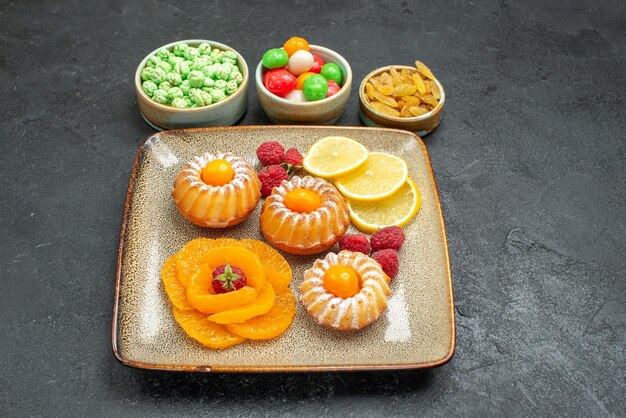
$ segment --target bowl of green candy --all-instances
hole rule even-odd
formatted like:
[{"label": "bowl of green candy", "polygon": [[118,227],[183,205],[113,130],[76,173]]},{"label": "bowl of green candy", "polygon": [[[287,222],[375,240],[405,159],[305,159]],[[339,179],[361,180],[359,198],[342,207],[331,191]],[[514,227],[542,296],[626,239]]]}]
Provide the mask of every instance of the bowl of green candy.
[{"label": "bowl of green candy", "polygon": [[185,40],[165,45],[148,54],[137,67],[135,78],[135,85],[138,103],[141,114],[149,125],[158,130],[213,126],[227,126],[235,124],[244,114],[248,105],[248,87],[249,70],[243,57],[231,47],[217,42],[206,40]]}]

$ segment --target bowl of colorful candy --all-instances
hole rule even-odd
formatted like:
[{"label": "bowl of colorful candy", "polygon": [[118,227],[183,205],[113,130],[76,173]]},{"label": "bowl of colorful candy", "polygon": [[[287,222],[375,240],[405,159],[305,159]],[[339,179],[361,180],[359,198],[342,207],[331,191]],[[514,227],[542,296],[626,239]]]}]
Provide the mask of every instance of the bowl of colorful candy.
[{"label": "bowl of colorful candy", "polygon": [[267,115],[274,123],[285,124],[334,124],[343,112],[350,94],[352,79],[352,71],[349,64],[341,55],[327,48],[309,44],[305,39],[295,37],[288,40],[282,48],[274,48],[266,51],[257,67],[255,76],[257,91],[261,105]]},{"label": "bowl of colorful candy", "polygon": [[419,135],[426,135],[436,128],[440,122],[445,101],[445,93],[443,87],[429,68],[420,61],[415,61],[415,67],[402,65],[397,65],[382,67],[373,71],[364,78],[359,89],[360,108],[359,113],[362,122],[368,126],[381,126],[407,130],[415,132]]},{"label": "bowl of colorful candy", "polygon": [[185,40],[164,45],[146,56],[137,68],[135,76],[135,87],[140,111],[147,123],[157,130],[176,129],[181,128],[232,125],[242,117],[248,107],[248,91],[249,70],[243,57],[231,47],[217,42],[206,40]]}]

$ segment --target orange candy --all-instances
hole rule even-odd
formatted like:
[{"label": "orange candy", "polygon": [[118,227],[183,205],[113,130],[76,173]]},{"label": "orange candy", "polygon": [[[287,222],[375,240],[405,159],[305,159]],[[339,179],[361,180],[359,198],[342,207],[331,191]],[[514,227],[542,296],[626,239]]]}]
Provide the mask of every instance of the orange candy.
[{"label": "orange candy", "polygon": [[222,186],[228,183],[233,179],[234,175],[234,171],[231,164],[224,160],[218,159],[210,162],[203,168],[201,177],[204,182],[212,186]]},{"label": "orange candy", "polygon": [[331,293],[340,298],[348,298],[353,296],[360,291],[358,277],[355,271],[351,268],[343,265],[338,264],[330,266],[330,267],[325,274],[323,279],[324,287]]},{"label": "orange candy", "polygon": [[302,90],[302,87],[305,80],[309,77],[315,74],[316,73],[310,72],[306,72],[301,74],[297,77],[297,81],[296,88],[298,90]]},{"label": "orange candy", "polygon": [[309,51],[310,49],[308,42],[304,38],[298,37],[293,37],[286,41],[283,47],[289,56],[293,55],[297,50],[304,50]]},{"label": "orange candy", "polygon": [[310,213],[320,207],[322,202],[321,195],[306,189],[295,189],[286,193],[284,200],[286,207],[295,212],[302,213]]}]

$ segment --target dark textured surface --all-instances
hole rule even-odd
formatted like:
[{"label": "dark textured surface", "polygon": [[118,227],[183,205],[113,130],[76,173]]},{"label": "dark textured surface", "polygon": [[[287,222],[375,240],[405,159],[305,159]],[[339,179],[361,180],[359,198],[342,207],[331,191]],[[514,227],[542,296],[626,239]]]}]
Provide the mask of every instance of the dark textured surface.
[{"label": "dark textured surface", "polygon": [[[626,201],[626,103],[626,3],[619,1],[471,1],[333,3],[215,2],[107,2],[0,2],[0,65],[1,101],[0,271],[0,415],[208,415],[392,415],[469,416],[503,415],[626,416],[626,366]],[[173,40],[198,37],[219,40],[238,49],[253,67],[264,51],[296,33],[338,51],[352,64],[356,83],[373,68],[391,63],[410,63],[417,57],[429,64],[445,86],[448,97],[442,126],[426,139],[439,186],[448,231],[457,311],[457,354],[449,364],[431,371],[388,373],[261,375],[187,375],[132,370],[115,361],[110,346],[110,325],[118,233],[128,178],[137,146],[152,132],[138,114],[131,80],[137,64],[149,50]],[[268,124],[251,85],[250,107],[241,124]],[[358,125],[357,97],[354,93],[339,125]]]}]

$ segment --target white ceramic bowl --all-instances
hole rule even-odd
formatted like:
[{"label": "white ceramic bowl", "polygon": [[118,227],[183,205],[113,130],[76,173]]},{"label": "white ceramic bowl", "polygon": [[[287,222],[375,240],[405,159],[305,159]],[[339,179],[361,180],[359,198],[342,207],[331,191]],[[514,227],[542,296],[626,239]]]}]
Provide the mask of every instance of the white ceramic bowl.
[{"label": "white ceramic bowl", "polygon": [[[137,68],[135,76],[135,88],[140,111],[146,122],[158,131],[173,129],[196,127],[221,126],[230,126],[237,122],[244,114],[248,106],[248,94],[249,72],[248,67],[243,57],[233,48],[215,41],[194,39],[174,42],[163,46],[153,51],[144,58]],[[141,72],[146,65],[148,58],[155,54],[159,49],[164,48],[170,50],[178,43],[186,43],[192,46],[196,46],[204,42],[208,43],[212,46],[224,51],[231,51],[237,54],[237,64],[243,76],[243,80],[235,92],[222,101],[203,107],[181,109],[155,102],[142,90]]]},{"label": "white ceramic bowl", "polygon": [[257,91],[262,108],[270,119],[276,124],[309,124],[324,125],[334,124],[343,112],[350,95],[352,80],[352,71],[347,61],[340,55],[334,51],[320,46],[310,45],[310,52],[321,57],[327,63],[336,63],[342,71],[344,81],[339,92],[330,97],[318,101],[304,102],[293,102],[277,96],[270,92],[263,84],[263,76],[267,70],[260,61],[256,69],[255,78]]}]

